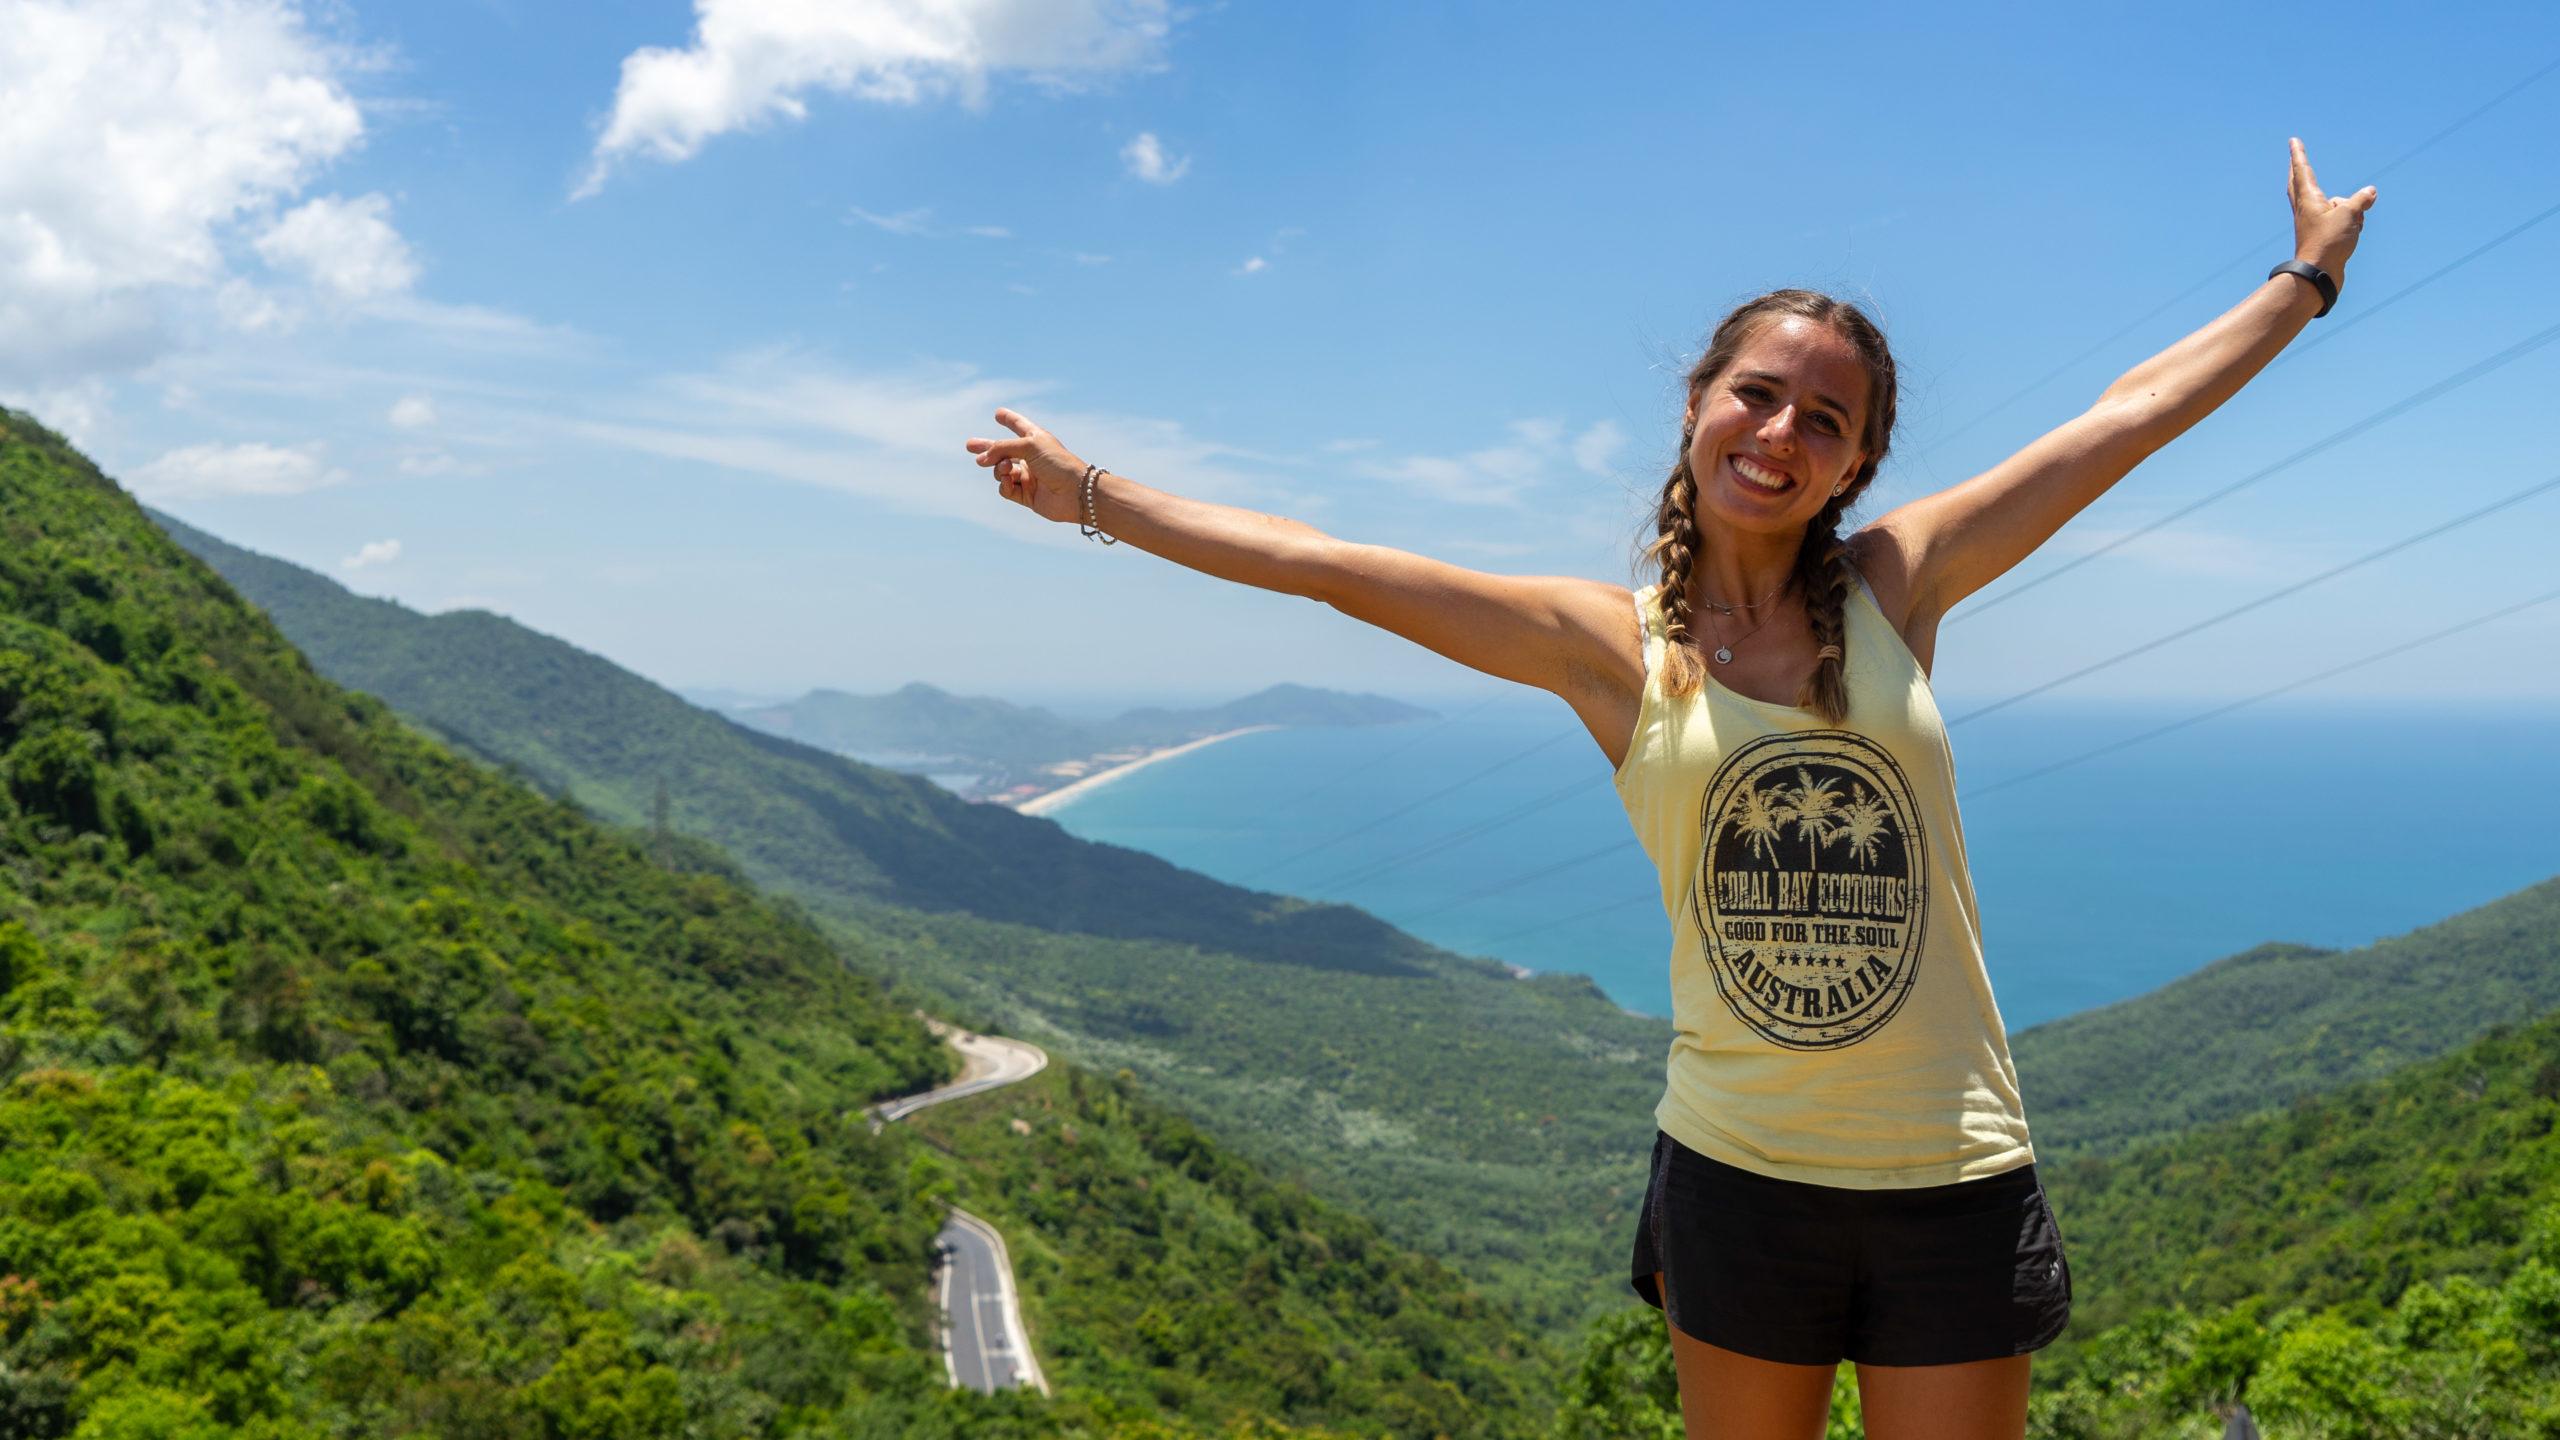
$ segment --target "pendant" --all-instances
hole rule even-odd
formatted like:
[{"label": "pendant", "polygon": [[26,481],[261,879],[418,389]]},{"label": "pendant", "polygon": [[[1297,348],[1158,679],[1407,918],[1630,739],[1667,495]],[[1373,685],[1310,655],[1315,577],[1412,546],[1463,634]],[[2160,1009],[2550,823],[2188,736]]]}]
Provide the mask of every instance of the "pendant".
[{"label": "pendant", "polygon": [[1720,664],[1729,664],[1733,657],[1733,652],[1728,648],[1720,646],[1714,651],[1714,658]]}]

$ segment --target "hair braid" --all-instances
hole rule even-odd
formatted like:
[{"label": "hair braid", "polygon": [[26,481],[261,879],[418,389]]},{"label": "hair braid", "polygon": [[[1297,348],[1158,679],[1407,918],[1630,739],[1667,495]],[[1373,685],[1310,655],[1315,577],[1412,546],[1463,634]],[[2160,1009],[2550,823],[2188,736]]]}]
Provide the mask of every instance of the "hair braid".
[{"label": "hair braid", "polygon": [[1829,724],[1838,725],[1847,718],[1848,704],[1845,674],[1845,608],[1849,587],[1856,582],[1847,547],[1836,531],[1846,497],[1835,497],[1808,527],[1796,558],[1793,582],[1801,592],[1812,631],[1819,647],[1817,665],[1797,696],[1797,705],[1820,713]]},{"label": "hair braid", "polygon": [[1654,548],[1660,563],[1661,586],[1656,605],[1665,620],[1666,636],[1664,682],[1667,693],[1677,697],[1693,693],[1704,683],[1704,670],[1690,642],[1691,609],[1688,583],[1702,546],[1694,515],[1697,487],[1687,457],[1689,432],[1684,431],[1681,456],[1664,490],[1657,519],[1658,540]]}]

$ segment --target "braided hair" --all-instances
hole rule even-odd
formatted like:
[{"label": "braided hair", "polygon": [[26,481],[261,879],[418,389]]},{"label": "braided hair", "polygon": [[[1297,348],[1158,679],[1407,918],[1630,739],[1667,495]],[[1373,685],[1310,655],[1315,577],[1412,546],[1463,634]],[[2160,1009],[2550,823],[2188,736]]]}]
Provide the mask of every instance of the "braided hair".
[{"label": "braided hair", "polygon": [[[1845,605],[1855,576],[1838,529],[1840,519],[1872,483],[1888,450],[1895,419],[1897,384],[1895,365],[1882,333],[1857,306],[1807,289],[1779,289],[1746,302],[1719,322],[1703,354],[1687,374],[1686,394],[1693,397],[1719,377],[1763,323],[1791,315],[1831,327],[1854,347],[1870,375],[1870,400],[1861,441],[1865,457],[1857,473],[1807,527],[1789,583],[1801,591],[1821,657],[1796,701],[1836,726],[1847,718],[1848,702],[1845,675]],[[1662,583],[1655,602],[1664,619],[1668,642],[1662,676],[1666,694],[1684,698],[1704,684],[1705,669],[1690,641],[1689,579],[1704,545],[1694,514],[1699,490],[1688,459],[1691,433],[1684,430],[1678,459],[1663,488],[1652,521],[1653,540],[1644,549],[1640,563],[1658,563]]]}]

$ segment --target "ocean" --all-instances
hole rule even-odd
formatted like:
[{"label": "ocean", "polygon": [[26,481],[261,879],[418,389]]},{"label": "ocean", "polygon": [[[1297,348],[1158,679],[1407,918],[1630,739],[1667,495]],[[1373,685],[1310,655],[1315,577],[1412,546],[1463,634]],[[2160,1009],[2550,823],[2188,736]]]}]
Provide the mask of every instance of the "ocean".
[{"label": "ocean", "polygon": [[[2432,923],[2560,872],[2560,713],[2434,706],[2295,702],[2243,710],[2032,779],[2027,772],[2191,714],[2204,706],[2052,705],[1996,713],[1953,730],[1958,786],[1994,992],[2010,1031],[2147,992],[2219,958],[2272,939],[2345,949]],[[1537,970],[1584,972],[1625,1009],[1668,1016],[1671,930],[1599,749],[1560,700],[1524,692],[1395,727],[1277,730],[1238,737],[1145,768],[1066,805],[1050,816],[1078,837],[1140,849],[1236,885],[1357,905],[1438,946]]]}]

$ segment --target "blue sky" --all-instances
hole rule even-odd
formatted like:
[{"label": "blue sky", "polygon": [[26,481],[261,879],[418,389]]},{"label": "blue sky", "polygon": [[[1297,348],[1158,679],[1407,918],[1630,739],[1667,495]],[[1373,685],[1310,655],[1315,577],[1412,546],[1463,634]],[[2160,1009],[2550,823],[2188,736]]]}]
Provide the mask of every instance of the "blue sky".
[{"label": "blue sky", "polygon": [[[1219,582],[1006,505],[960,447],[1011,403],[1091,458],[1154,485],[1491,570],[1629,579],[1630,543],[1670,460],[1684,365],[1724,310],[1764,288],[1803,283],[1870,304],[1902,359],[1904,427],[1868,514],[1976,473],[2086,405],[2113,377],[2242,298],[2290,247],[2284,147],[2299,134],[2331,193],[2381,185],[2340,305],[2301,345],[2560,201],[2560,71],[2382,175],[2378,171],[2560,55],[2560,11],[2483,4],[2421,21],[2410,7],[1836,7],[1186,6],[1123,0],[749,4],[1,2],[0,396],[64,430],[138,494],[195,525],[427,611],[485,605],[674,686],[779,695],[907,684],[1071,705],[1226,699],[1281,680],[1444,701],[1503,687],[1316,604]],[[1953,704],[2017,691],[2560,473],[2557,343],[1945,634],[1937,683]],[[2082,516],[2012,580],[2102,544],[2554,324],[2555,218],[2263,377]],[[2557,491],[2067,688],[2070,698],[2228,699],[2366,654],[2549,587]],[[2560,702],[2560,603],[2322,684],[2314,698]],[[2003,409],[2021,388],[2201,281],[2202,287]]]}]

